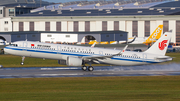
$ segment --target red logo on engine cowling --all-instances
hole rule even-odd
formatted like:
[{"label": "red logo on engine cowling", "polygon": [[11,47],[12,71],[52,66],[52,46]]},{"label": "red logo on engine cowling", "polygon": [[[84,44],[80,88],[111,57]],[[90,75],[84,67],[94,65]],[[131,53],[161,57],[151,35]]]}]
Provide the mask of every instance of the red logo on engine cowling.
[{"label": "red logo on engine cowling", "polygon": [[159,46],[158,46],[160,50],[164,50],[164,49],[167,45],[165,44],[169,41],[168,40],[164,40],[161,42],[159,42]]}]

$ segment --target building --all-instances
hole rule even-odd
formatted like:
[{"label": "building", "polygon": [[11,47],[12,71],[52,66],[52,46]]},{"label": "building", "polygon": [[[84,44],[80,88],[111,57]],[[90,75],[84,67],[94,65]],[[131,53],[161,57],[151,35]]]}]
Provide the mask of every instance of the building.
[{"label": "building", "polygon": [[45,6],[50,4],[52,3],[45,2],[41,2],[37,0],[0,0],[0,32],[2,32],[13,31],[12,26],[12,24],[11,17],[16,16],[23,14],[30,13],[31,10],[34,9],[39,8],[37,7]]},{"label": "building", "polygon": [[87,2],[87,1],[72,2],[61,4],[57,4],[46,6],[31,10],[31,13],[19,15],[11,18],[1,19],[0,22],[1,27],[0,31],[6,31],[7,27],[2,24],[5,24],[6,20],[10,21],[7,26],[9,31],[17,32],[22,31],[52,31],[75,32],[80,32],[85,31],[83,32],[100,31],[116,31],[120,30],[123,31],[128,32],[128,37],[134,37],[132,36],[142,37],[146,37],[150,35],[158,25],[162,24],[164,25],[163,32],[171,30],[173,31],[173,36],[171,40],[172,43],[180,43],[180,1],[176,1],[168,0],[167,1],[159,0],[154,1],[144,0],[145,1],[139,0],[134,1],[132,0],[117,0],[115,1],[91,1]]},{"label": "building", "polygon": [[51,3],[45,2],[41,2],[40,4],[40,1],[36,0],[0,0],[0,18],[4,17],[8,17],[17,16],[23,14],[30,13],[30,10],[32,10],[42,6],[46,6],[50,4]]},{"label": "building", "polygon": [[18,32],[0,32],[0,39],[2,39],[9,43],[17,41],[26,41],[24,40],[33,41],[37,41],[49,43],[59,43],[78,44],[76,43],[80,42],[85,44],[92,40],[96,40],[100,42],[101,41],[127,41],[127,39],[128,33],[123,31],[104,31],[86,32],[61,32],[43,31],[22,31]]}]

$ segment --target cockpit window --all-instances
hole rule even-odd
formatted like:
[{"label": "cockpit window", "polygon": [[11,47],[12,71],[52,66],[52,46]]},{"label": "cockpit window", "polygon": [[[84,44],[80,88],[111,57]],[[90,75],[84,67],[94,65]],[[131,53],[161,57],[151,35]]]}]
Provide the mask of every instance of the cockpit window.
[{"label": "cockpit window", "polygon": [[15,47],[19,46],[16,44],[11,44],[10,46],[17,46]]}]

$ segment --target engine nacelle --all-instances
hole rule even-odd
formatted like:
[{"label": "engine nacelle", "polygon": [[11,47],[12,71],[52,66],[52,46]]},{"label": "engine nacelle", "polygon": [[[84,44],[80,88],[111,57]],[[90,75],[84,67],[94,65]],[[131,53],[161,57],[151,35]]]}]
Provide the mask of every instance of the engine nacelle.
[{"label": "engine nacelle", "polygon": [[67,59],[68,60],[58,60],[58,63],[62,65],[75,66],[82,66],[82,59],[80,58],[68,56]]},{"label": "engine nacelle", "polygon": [[71,56],[67,57],[67,61],[66,62],[68,66],[82,66],[82,59],[81,58],[73,57],[69,57]]}]

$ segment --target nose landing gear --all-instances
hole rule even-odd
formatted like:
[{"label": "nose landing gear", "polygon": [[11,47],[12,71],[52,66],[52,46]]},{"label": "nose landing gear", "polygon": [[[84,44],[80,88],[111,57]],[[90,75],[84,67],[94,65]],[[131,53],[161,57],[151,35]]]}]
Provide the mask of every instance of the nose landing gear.
[{"label": "nose landing gear", "polygon": [[24,65],[24,62],[25,56],[23,56],[22,59],[21,65]]}]

